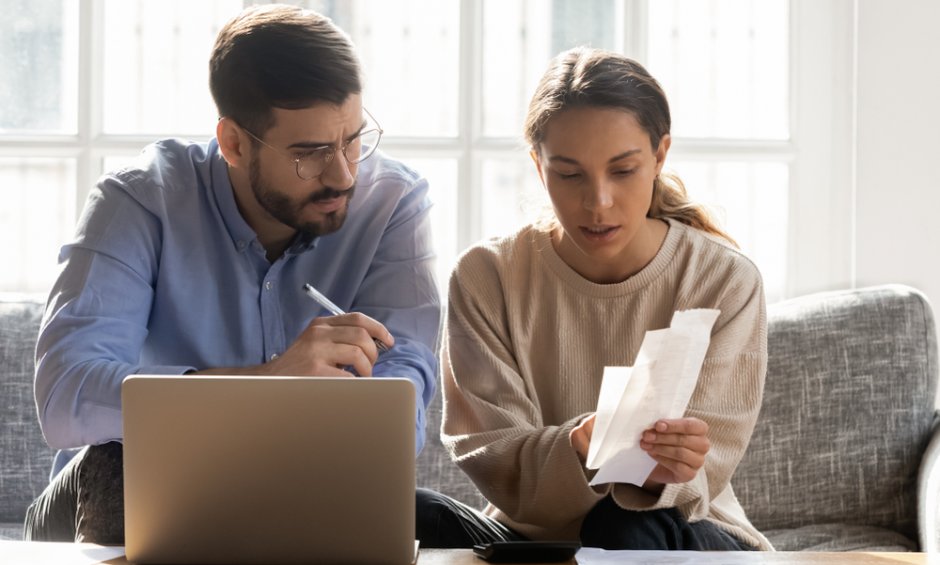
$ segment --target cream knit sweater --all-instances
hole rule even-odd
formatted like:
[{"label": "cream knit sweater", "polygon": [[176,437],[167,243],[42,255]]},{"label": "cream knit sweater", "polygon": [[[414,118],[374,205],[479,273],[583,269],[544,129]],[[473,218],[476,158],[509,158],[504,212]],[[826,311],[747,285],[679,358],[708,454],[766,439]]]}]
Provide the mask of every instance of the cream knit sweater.
[{"label": "cream knit sweater", "polygon": [[[709,519],[742,540],[763,549],[772,549],[768,541],[749,522],[728,483],[747,446],[760,408],[767,361],[765,304],[760,273],[747,258],[718,239],[671,220],[667,236],[653,260],[637,274],[618,284],[595,284],[581,277],[555,253],[548,233],[532,225],[507,238],[488,240],[468,250],[459,260],[450,281],[445,341],[442,355],[444,407],[442,438],[452,457],[491,503],[484,512],[532,539],[577,539],[583,518],[598,501],[609,493],[622,508],[637,510],[676,507],[691,521]],[[668,485],[658,496],[628,483],[589,487],[588,474],[569,442],[569,431],[596,408],[604,365],[632,366],[646,331],[668,327],[675,311],[694,308],[718,308],[720,312],[698,383],[686,414],[708,422],[711,447],[704,468],[689,483]]]}]

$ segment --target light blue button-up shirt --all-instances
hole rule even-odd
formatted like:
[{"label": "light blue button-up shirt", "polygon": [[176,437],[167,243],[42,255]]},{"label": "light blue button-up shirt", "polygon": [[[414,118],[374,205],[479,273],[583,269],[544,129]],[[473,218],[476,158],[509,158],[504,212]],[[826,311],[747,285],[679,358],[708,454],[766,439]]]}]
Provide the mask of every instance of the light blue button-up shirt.
[{"label": "light blue button-up shirt", "polygon": [[[440,320],[440,301],[434,278],[427,182],[415,172],[378,152],[359,166],[357,186],[344,224],[339,231],[306,242],[300,238],[279,258],[270,264],[256,235],[238,211],[226,165],[214,140],[205,145],[167,139],[146,148],[135,166],[104,176],[89,196],[73,242],[63,246],[59,259],[63,269],[51,292],[37,344],[35,393],[40,424],[50,446],[64,449],[122,439],[120,384],[128,374],[177,374],[214,367],[241,367],[263,363],[282,353],[314,318],[330,314],[303,293],[302,285],[309,282],[345,310],[363,312],[384,324],[395,338],[394,348],[380,356],[373,369],[374,376],[406,377],[414,383],[417,398],[416,445],[420,452],[425,436],[425,409],[434,394],[437,370],[436,349]],[[55,474],[71,456],[64,451],[56,458]]]}]

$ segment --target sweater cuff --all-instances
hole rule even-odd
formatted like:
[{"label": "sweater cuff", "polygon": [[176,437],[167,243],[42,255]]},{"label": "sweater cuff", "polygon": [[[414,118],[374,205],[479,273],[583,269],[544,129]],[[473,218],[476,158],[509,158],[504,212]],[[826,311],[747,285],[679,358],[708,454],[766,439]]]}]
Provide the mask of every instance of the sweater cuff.
[{"label": "sweater cuff", "polygon": [[652,510],[667,508],[679,508],[688,520],[695,521],[704,518],[708,513],[708,486],[707,477],[703,469],[693,479],[685,483],[673,484],[666,485],[658,495],[631,484],[619,483],[614,486],[612,496],[617,505],[624,509],[637,511]]},{"label": "sweater cuff", "polygon": [[580,425],[583,420],[593,413],[587,413],[570,420],[559,426],[559,435],[567,440],[569,448],[570,457],[566,457],[565,467],[571,471],[570,473],[566,472],[566,475],[571,476],[575,474],[573,470],[576,465],[580,470],[581,483],[577,488],[578,491],[585,493],[591,490],[594,494],[593,498],[595,503],[610,493],[613,485],[609,484],[603,484],[592,486],[589,483],[598,470],[594,469],[588,469],[581,460],[574,448],[570,443],[570,434],[573,429]]}]

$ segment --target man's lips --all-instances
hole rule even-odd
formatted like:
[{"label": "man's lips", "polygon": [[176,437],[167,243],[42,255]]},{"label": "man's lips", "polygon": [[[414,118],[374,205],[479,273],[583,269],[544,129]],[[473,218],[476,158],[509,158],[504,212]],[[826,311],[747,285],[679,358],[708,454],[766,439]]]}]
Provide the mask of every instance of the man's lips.
[{"label": "man's lips", "polygon": [[341,196],[316,200],[308,203],[319,212],[326,213],[334,212],[343,208],[347,201],[347,195],[343,195]]}]

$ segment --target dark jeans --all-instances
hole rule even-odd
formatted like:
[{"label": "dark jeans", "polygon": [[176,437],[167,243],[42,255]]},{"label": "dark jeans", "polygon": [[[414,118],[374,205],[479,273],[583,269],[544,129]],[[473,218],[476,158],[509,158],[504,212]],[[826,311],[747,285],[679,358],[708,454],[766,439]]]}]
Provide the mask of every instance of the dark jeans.
[{"label": "dark jeans", "polygon": [[647,511],[632,511],[621,509],[609,495],[600,501],[587,515],[579,532],[583,546],[610,549],[661,550],[752,551],[758,549],[739,540],[709,521],[688,522],[676,508]]},{"label": "dark jeans", "polygon": [[115,441],[103,445],[87,447],[78,453],[52,481],[27,510],[24,528],[24,539],[36,541],[66,541],[87,542],[108,545],[124,545],[123,466],[123,446]]},{"label": "dark jeans", "polygon": [[[106,545],[124,545],[123,450],[121,443],[112,443],[85,448],[74,457],[27,510],[24,528],[24,539],[38,541],[81,541]],[[467,547],[478,541],[521,539],[504,526],[469,507],[431,490],[416,489],[416,536],[422,548]]]},{"label": "dark jeans", "polygon": [[[732,536],[712,523],[705,521],[690,523],[674,508],[649,511],[631,511],[620,508],[611,497],[605,497],[589,512],[582,525],[579,538],[583,546],[610,549],[653,550],[709,550],[732,551],[757,549]],[[468,548],[480,543],[504,540],[525,540],[523,536],[501,525],[497,522],[453,500],[444,497],[425,507],[423,519],[427,521],[423,529],[436,545],[426,544],[422,538],[421,547]]]}]

